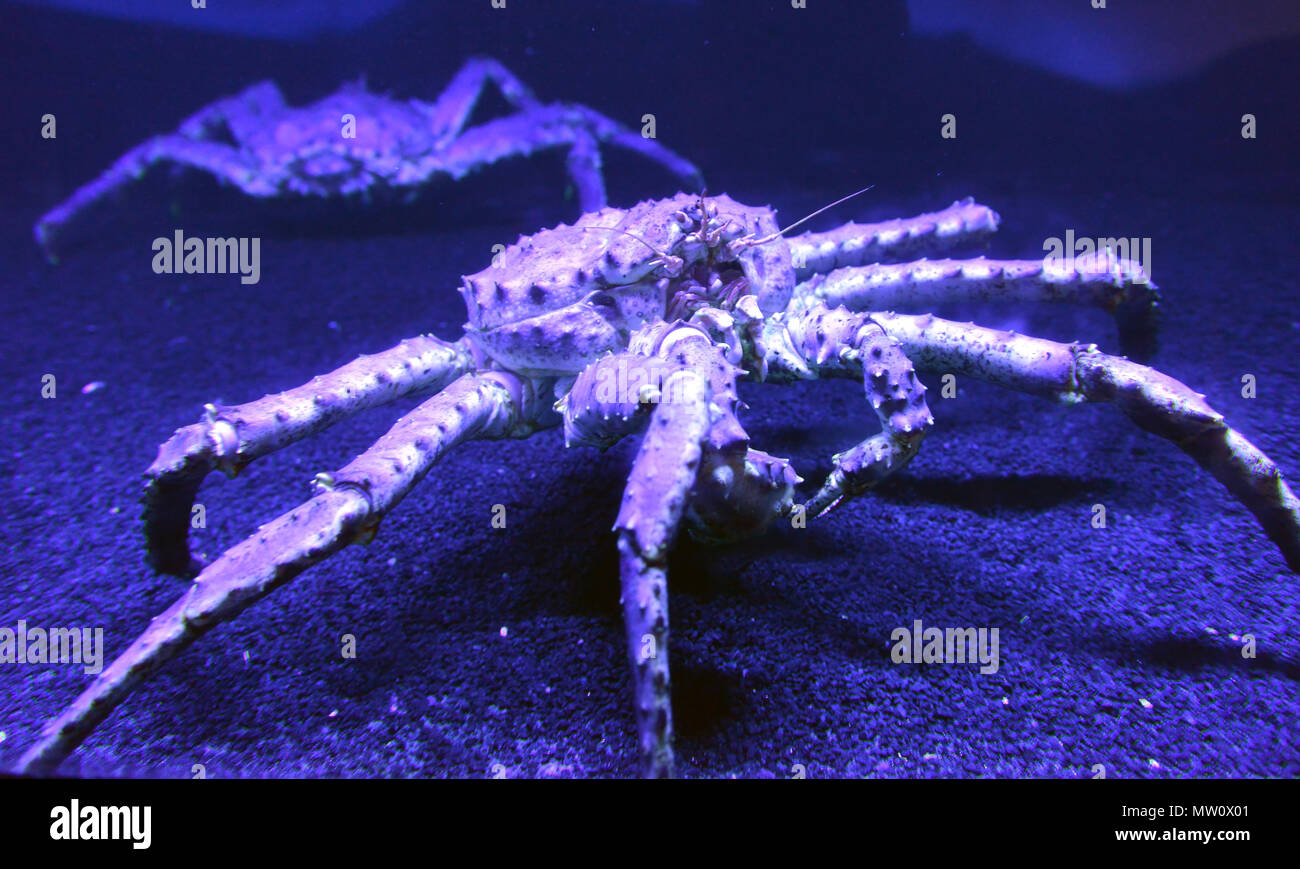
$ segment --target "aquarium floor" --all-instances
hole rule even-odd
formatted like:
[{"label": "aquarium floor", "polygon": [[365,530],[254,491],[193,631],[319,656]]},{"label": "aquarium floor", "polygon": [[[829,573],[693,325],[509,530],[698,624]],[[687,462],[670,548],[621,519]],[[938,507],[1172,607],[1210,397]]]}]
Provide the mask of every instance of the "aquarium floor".
[{"label": "aquarium floor", "polygon": [[[1111,406],[1067,408],[964,380],[953,400],[930,387],[937,424],[910,468],[872,495],[805,529],[782,528],[753,543],[714,550],[682,542],[671,564],[672,660],[680,774],[693,777],[1093,776],[1100,763],[1109,777],[1300,775],[1300,629],[1295,580],[1245,509],[1173,446],[1140,431]],[[634,725],[610,529],[635,443],[609,451],[567,450],[554,430],[528,441],[470,444],[437,466],[364,547],[351,547],[201,640],[130,697],[61,770],[67,774],[206,776],[634,776]],[[237,212],[244,205],[205,182],[143,186],[98,215],[87,238],[55,268],[40,262],[28,235],[35,209],[0,213],[0,248],[7,266],[0,403],[0,625],[102,626],[109,655],[119,653],[186,585],[145,569],[139,517],[141,474],[172,429],[196,421],[203,402],[239,403],[288,387],[420,330],[454,338],[463,315],[455,284],[521,230],[574,214],[558,197],[558,163],[537,190],[486,197],[484,185],[445,191],[430,221],[400,230],[263,237],[261,283],[245,287],[235,277],[154,275],[149,241],[171,228],[161,211],[208,197]],[[1167,308],[1157,365],[1195,387],[1295,477],[1300,478],[1300,381],[1295,377],[1300,311],[1293,287],[1296,208],[1205,193],[1173,200],[1025,179],[918,190],[879,188],[837,218],[889,216],[942,205],[970,191],[1005,217],[992,254],[1037,257],[1047,235],[1148,235]],[[315,472],[339,467],[381,433],[411,402],[370,413],[250,466],[239,479],[211,478],[199,495],[208,515],[195,547],[213,556],[303,499]],[[859,386],[845,382],[744,388],[754,445],[793,459],[812,487],[829,466],[828,456],[875,430]],[[0,666],[0,770],[10,768],[41,727],[88,683],[79,666]],[[919,619],[927,626],[999,628],[1001,667],[893,665],[890,633]],[[1099,312],[1052,309],[1014,311],[949,308],[942,313],[1114,350],[1114,326]],[[739,188],[726,191],[741,200],[771,201],[793,217],[844,192]],[[186,233],[231,235],[230,222],[181,210]],[[40,398],[42,374],[57,376],[57,398]],[[1240,396],[1243,373],[1257,376],[1258,398]],[[1092,528],[1093,504],[1107,507],[1107,528]],[[1243,658],[1240,635],[1254,636],[1258,656]],[[356,638],[356,659],[341,657],[342,636]],[[506,528],[491,526],[496,504],[506,506]]]}]

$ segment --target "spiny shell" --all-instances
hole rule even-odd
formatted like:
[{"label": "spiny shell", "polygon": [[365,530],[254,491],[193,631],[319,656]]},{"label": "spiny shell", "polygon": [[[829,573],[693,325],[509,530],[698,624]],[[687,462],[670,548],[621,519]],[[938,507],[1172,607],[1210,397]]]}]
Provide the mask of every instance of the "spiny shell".
[{"label": "spiny shell", "polygon": [[[493,265],[465,278],[460,289],[470,315],[466,328],[488,355],[509,368],[528,374],[575,373],[598,356],[625,348],[629,334],[648,322],[664,318],[671,281],[657,268],[658,250],[684,259],[686,269],[707,259],[704,245],[684,243],[685,232],[672,215],[679,211],[690,211],[700,200],[695,194],[680,193],[670,199],[642,201],[628,210],[608,208],[582,216],[573,226],[563,224],[522,238],[495,256]],[[782,308],[795,279],[786,245],[779,241],[744,252],[740,264],[763,300],[763,284],[770,283],[776,289],[771,308]],[[776,229],[775,216],[769,208],[745,206],[724,195],[706,198],[722,219],[732,219],[723,240],[769,234]]]}]

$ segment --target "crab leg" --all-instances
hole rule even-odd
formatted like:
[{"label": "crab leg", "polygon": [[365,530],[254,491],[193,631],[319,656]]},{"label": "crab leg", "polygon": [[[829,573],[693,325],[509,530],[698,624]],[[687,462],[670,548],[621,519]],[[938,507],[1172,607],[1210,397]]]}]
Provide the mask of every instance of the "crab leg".
[{"label": "crab leg", "polygon": [[973,198],[966,198],[941,211],[908,218],[861,224],[851,222],[830,231],[806,233],[788,240],[799,280],[804,280],[815,273],[824,273],[839,268],[900,258],[931,255],[957,246],[981,243],[997,229],[1000,217],[988,207],[974,203]]},{"label": "crab leg", "polygon": [[[539,150],[556,147],[593,147],[589,142],[614,145],[630,150],[661,164],[695,187],[701,183],[700,171],[691,163],[652,139],[647,139],[592,109],[572,104],[552,104],[531,109],[466,130],[463,135],[448,144],[445,150],[431,155],[418,164],[416,174],[426,177],[438,171],[445,171],[458,180],[473,170],[509,157],[530,155]],[[603,189],[603,182],[598,187],[591,179],[591,173],[599,174],[599,163],[583,157],[569,161],[579,192]],[[581,204],[585,211],[595,211],[604,205],[603,194],[599,203],[591,199]]]},{"label": "crab leg", "polygon": [[158,572],[190,576],[203,567],[190,554],[187,542],[192,508],[198,489],[207,474],[218,467],[232,477],[251,461],[329,427],[338,420],[407,395],[438,391],[473,367],[471,356],[464,343],[447,343],[430,335],[408,339],[381,353],[362,356],[328,374],[314,378],[301,386],[236,407],[207,406],[202,422],[182,428],[160,447],[157,457],[145,474],[147,482],[143,497],[147,559]]},{"label": "crab leg", "polygon": [[1066,344],[925,316],[878,314],[871,315],[922,369],[965,375],[1071,404],[1083,402],[1114,401],[1140,428],[1171,440],[1222,483],[1242,503],[1251,510],[1294,572],[1300,572],[1300,502],[1286,483],[1279,467],[1265,454],[1227,424],[1223,417],[1185,384],[1158,371],[1123,358],[1102,354],[1094,345]]},{"label": "crab leg", "polygon": [[597,141],[590,135],[577,129],[567,155],[566,165],[577,192],[580,207],[585,214],[599,210],[605,206],[607,199],[602,170],[602,158]]},{"label": "crab leg", "polygon": [[[796,478],[786,463],[748,449],[748,438],[734,415],[739,403],[734,380],[739,370],[728,360],[726,344],[716,343],[705,323],[658,322],[633,333],[628,351],[604,357],[583,370],[562,402],[566,443],[606,447],[644,425],[646,429],[614,527],[620,558],[621,598],[632,670],[642,772],[649,778],[669,777],[673,774],[671,696],[668,661],[667,555],[696,485],[704,456],[741,468],[742,481],[731,467],[729,479],[740,483],[736,495],[756,495],[756,503],[774,508]],[[720,492],[708,492],[705,500],[720,501]],[[752,455],[757,463],[747,472],[746,457]]]},{"label": "crab leg", "polygon": [[495,439],[514,436],[525,420],[530,399],[519,394],[526,386],[509,374],[466,375],[401,419],[368,450],[335,475],[318,475],[316,495],[304,504],[261,527],[257,533],[232,548],[201,573],[190,588],[168,610],[153,619],[145,632],[97,678],[60,716],[46,725],[38,743],[23,756],[18,767],[27,774],[49,774],[139,683],[213,627],[228,620],[314,564],[354,541],[370,540],[379,522],[451,447],[471,439]]},{"label": "crab leg", "polygon": [[678,399],[656,406],[629,478],[615,527],[620,558],[621,599],[634,681],[634,696],[643,775],[654,779],[673,775],[671,694],[668,661],[668,612],[667,557],[700,465],[702,445],[709,428],[710,389],[707,380],[692,372],[679,370],[664,384]]},{"label": "crab leg", "polygon": [[824,300],[828,305],[842,304],[854,311],[911,310],[925,311],[945,302],[971,300],[1014,303],[1033,302],[1071,303],[1091,306],[1113,313],[1119,327],[1121,351],[1140,359],[1148,359],[1154,350],[1159,311],[1159,292],[1139,264],[1134,261],[1104,256],[1078,257],[1072,262],[1049,260],[924,260],[908,263],[845,268],[814,277],[795,290]]},{"label": "crab leg", "polygon": [[435,136],[451,139],[460,133],[489,82],[494,83],[509,104],[520,109],[534,108],[538,103],[530,88],[522,82],[500,63],[492,58],[474,57],[465,62],[448,85],[429,109]]},{"label": "crab leg", "polygon": [[269,196],[276,192],[275,186],[256,172],[254,167],[235,149],[223,144],[196,140],[176,135],[166,135],[155,137],[129,150],[97,178],[78,189],[71,196],[39,219],[34,230],[35,239],[52,262],[54,258],[53,247],[54,238],[76,214],[116,189],[140,178],[156,163],[168,161],[207,171],[253,196]]},{"label": "crab leg", "polygon": [[[862,377],[867,397],[881,423],[881,432],[860,442],[857,446],[833,457],[834,467],[819,491],[804,507],[812,516],[823,516],[847,498],[859,496],[905,466],[919,449],[927,427],[934,422],[924,398],[926,387],[917,379],[913,365],[900,346],[870,315],[817,304],[767,328],[763,341],[771,360],[767,378],[778,381],[816,377]],[[771,348],[783,345],[786,352],[771,353]],[[789,366],[790,359],[800,360],[796,367]]]},{"label": "crab leg", "polygon": [[248,87],[239,93],[219,100],[197,111],[178,126],[178,134],[193,139],[208,139],[223,126],[228,124],[235,139],[241,139],[240,134],[253,128],[265,119],[285,107],[285,100],[277,85],[268,79]]},{"label": "crab leg", "polygon": [[239,94],[225,98],[197,112],[181,123],[176,134],[157,136],[129,150],[96,179],[78,189],[68,198],[39,219],[34,229],[35,239],[52,261],[54,237],[77,213],[117,188],[142,177],[153,164],[166,160],[205,170],[255,196],[267,196],[275,192],[274,188],[258,177],[253,167],[244,161],[236,150],[218,142],[205,141],[222,122],[269,113],[283,105],[283,98],[273,82],[263,81],[251,86]]}]

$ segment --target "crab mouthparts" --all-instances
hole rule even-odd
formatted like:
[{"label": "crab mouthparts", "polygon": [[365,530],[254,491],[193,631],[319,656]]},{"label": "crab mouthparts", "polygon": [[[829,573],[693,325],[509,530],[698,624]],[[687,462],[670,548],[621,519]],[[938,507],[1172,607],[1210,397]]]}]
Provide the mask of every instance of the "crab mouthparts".
[{"label": "crab mouthparts", "polygon": [[666,320],[687,319],[697,310],[704,307],[711,307],[729,311],[733,309],[739,299],[749,291],[749,282],[739,270],[730,269],[719,272],[705,269],[699,271],[692,277],[675,283],[666,309]]}]

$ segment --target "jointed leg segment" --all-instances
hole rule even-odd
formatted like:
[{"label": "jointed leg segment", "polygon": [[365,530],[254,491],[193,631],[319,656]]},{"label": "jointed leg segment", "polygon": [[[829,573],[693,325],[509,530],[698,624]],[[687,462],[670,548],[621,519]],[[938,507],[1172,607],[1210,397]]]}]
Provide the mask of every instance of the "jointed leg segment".
[{"label": "jointed leg segment", "polygon": [[500,63],[491,58],[477,57],[467,61],[429,109],[433,131],[443,142],[448,141],[460,133],[489,82],[494,83],[509,104],[518,109],[530,109],[538,106],[538,101],[529,88]]},{"label": "jointed leg segment", "polygon": [[[541,150],[559,147],[578,150],[578,155],[570,155],[569,166],[585,211],[594,211],[604,206],[603,182],[591,176],[598,173],[599,161],[590,157],[591,150],[600,145],[614,145],[634,152],[662,165],[695,188],[701,184],[701,174],[694,165],[652,139],[645,138],[598,112],[580,105],[555,103],[536,107],[465,130],[462,135],[418,164],[417,174],[427,176],[446,171],[456,180],[481,167],[509,157],[531,155]],[[596,191],[602,191],[598,201]]]},{"label": "jointed leg segment", "polygon": [[929,256],[957,246],[979,244],[996,231],[1000,218],[994,211],[968,198],[954,203],[947,209],[914,217],[863,224],[851,222],[830,231],[805,233],[789,240],[792,258],[799,278],[803,281],[813,274],[892,259]]},{"label": "jointed leg segment", "polygon": [[[422,172],[448,171],[457,179],[472,169],[511,156],[525,156],[545,147],[568,147],[568,168],[584,213],[598,210],[606,205],[605,187],[601,169],[600,144],[616,144],[664,165],[674,173],[699,185],[698,168],[656,142],[638,135],[598,112],[576,105],[540,104],[530,89],[501,64],[490,58],[473,58],[464,65],[431,108],[434,130],[445,150],[431,155]],[[489,80],[494,83],[519,114],[484,124],[482,128],[464,130],[468,118]]]},{"label": "jointed leg segment", "polygon": [[336,475],[320,475],[317,494],[306,503],[267,524],[204,569],[187,592],[166,611],[152,620],[147,631],[95,679],[68,709],[44,728],[40,741],[20,759],[20,770],[34,774],[50,773],[142,681],[211,628],[230,619],[306,569],[352,542],[369,540],[380,521],[451,447],[470,439],[510,437],[525,420],[517,401],[502,376],[492,374],[466,375],[398,421],[388,433]]},{"label": "jointed leg segment", "polygon": [[1092,345],[1066,344],[925,316],[876,313],[871,315],[920,367],[926,370],[965,375],[1068,403],[1114,401],[1139,427],[1171,440],[1228,488],[1256,517],[1294,571],[1300,572],[1300,504],[1275,463],[1226,422],[1203,398],[1181,382],[1154,369],[1123,358],[1102,354]]},{"label": "jointed leg segment", "polygon": [[842,304],[854,311],[929,311],[944,303],[969,300],[1012,303],[1039,302],[1069,303],[1093,306],[1113,313],[1119,326],[1121,351],[1145,360],[1154,352],[1159,308],[1159,293],[1139,264],[1129,260],[1095,256],[1066,261],[934,260],[844,268],[814,277],[799,286],[796,292],[812,295],[831,306]]},{"label": "jointed leg segment", "polygon": [[160,162],[170,162],[207,171],[223,181],[238,187],[250,196],[269,196],[275,193],[275,188],[257,174],[257,168],[232,147],[221,143],[195,140],[176,135],[165,135],[155,137],[133,148],[116,161],[96,179],[80,188],[71,196],[40,218],[35,227],[35,239],[50,260],[54,259],[54,243],[57,235],[76,214],[120,187],[139,179],[154,165]]},{"label": "jointed leg segment", "polygon": [[391,349],[372,355],[365,355],[304,385],[239,406],[217,408],[210,405],[202,422],[180,429],[160,447],[157,458],[146,472],[147,483],[143,499],[148,562],[158,571],[191,576],[203,567],[190,556],[188,541],[191,508],[198,490],[207,474],[218,468],[233,476],[249,462],[329,427],[340,419],[412,394],[436,392],[472,368],[471,354],[462,342],[449,343],[428,335],[405,340]]},{"label": "jointed leg segment", "polygon": [[795,355],[806,368],[797,372],[773,372],[779,380],[782,376],[861,377],[869,400],[881,424],[882,432],[833,457],[834,467],[819,492],[804,506],[811,515],[820,516],[837,507],[844,499],[861,495],[907,464],[918,451],[927,427],[934,422],[924,398],[925,388],[917,378],[913,365],[899,344],[868,314],[851,312],[841,306],[831,308],[815,302],[776,327],[784,332],[768,339],[785,345],[787,356]]},{"label": "jointed leg segment", "polygon": [[248,87],[239,93],[219,100],[199,110],[181,122],[177,129],[179,135],[195,140],[209,140],[223,132],[223,126],[236,141],[262,124],[271,116],[284,109],[286,104],[283,95],[276,84],[268,79]]},{"label": "jointed leg segment", "polygon": [[[621,597],[632,670],[642,771],[649,777],[668,777],[673,769],[668,642],[667,557],[681,521],[701,485],[707,484],[701,499],[709,532],[719,532],[738,518],[725,508],[730,505],[771,515],[778,511],[796,479],[788,464],[748,448],[748,438],[734,415],[738,404],[735,388],[736,367],[728,360],[725,344],[716,343],[705,324],[659,322],[634,333],[628,351],[599,359],[580,374],[563,403],[566,435],[568,443],[607,446],[645,424],[645,430],[614,528],[620,557]],[[706,467],[718,477],[705,481],[699,478]],[[760,527],[769,516],[756,517]]]},{"label": "jointed leg segment", "polygon": [[621,595],[629,653],[634,674],[634,697],[643,774],[653,778],[671,776],[673,770],[671,696],[668,661],[668,608],[667,557],[697,474],[709,425],[710,391],[707,380],[690,371],[678,371],[666,385],[681,399],[658,405],[653,412],[625,490],[622,507],[615,525],[620,562]]}]

